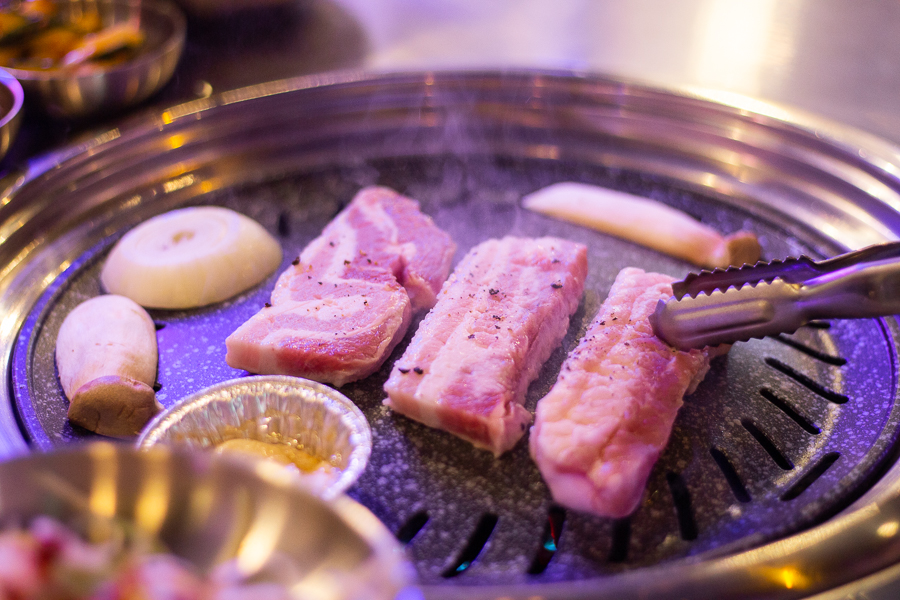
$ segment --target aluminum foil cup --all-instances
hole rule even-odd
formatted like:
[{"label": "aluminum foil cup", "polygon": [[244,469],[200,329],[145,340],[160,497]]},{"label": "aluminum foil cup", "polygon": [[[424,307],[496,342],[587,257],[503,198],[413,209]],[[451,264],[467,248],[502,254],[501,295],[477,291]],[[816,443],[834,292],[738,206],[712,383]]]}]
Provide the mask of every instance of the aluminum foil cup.
[{"label": "aluminum foil cup", "polygon": [[336,468],[332,477],[323,478],[320,473],[298,475],[298,482],[328,500],[334,499],[353,485],[364,470],[371,452],[372,440],[371,430],[362,412],[345,396],[328,386],[304,379],[286,376],[252,376],[226,381],[207,388],[182,400],[159,415],[147,425],[137,440],[138,448],[148,448],[160,443],[185,445],[193,448],[210,449],[229,439],[245,438],[269,442],[288,443],[313,455]]}]

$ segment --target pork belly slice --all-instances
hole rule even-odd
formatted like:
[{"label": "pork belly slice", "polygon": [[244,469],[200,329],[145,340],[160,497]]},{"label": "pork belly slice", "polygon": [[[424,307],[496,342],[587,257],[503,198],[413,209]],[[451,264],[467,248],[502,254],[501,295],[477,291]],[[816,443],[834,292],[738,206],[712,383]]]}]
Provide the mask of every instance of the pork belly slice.
[{"label": "pork belly slice", "polygon": [[708,371],[711,357],[728,351],[728,346],[684,352],[674,349],[655,336],[648,318],[660,300],[672,296],[671,277],[627,267],[619,273],[606,300],[580,343],[568,356],[551,391],[538,403],[529,442],[531,454],[557,502],[570,508],[609,517],[625,517],[637,508],[651,470],[667,442],[684,396],[693,392]]},{"label": "pork belly slice", "polygon": [[261,374],[285,374],[303,377],[339,386],[365,377],[377,370],[407,331],[413,312],[433,307],[442,284],[448,276],[455,246],[450,237],[421,212],[417,202],[382,186],[362,189],[349,204],[277,279],[270,303],[226,339],[226,361],[230,366]]},{"label": "pork belly slice", "polygon": [[531,414],[522,405],[529,385],[564,336],[582,295],[587,271],[586,246],[552,237],[533,239],[508,237],[486,241],[470,250],[444,285],[435,308],[425,317],[403,356],[397,360],[385,387],[388,397],[384,402],[398,412],[423,423],[454,434],[498,456],[515,445],[531,421]]}]

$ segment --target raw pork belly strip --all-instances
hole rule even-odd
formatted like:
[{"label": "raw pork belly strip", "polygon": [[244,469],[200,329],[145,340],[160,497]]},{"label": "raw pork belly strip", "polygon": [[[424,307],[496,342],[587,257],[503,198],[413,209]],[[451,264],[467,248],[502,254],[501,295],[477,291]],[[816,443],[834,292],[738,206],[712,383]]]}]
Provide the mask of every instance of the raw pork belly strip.
[{"label": "raw pork belly strip", "polygon": [[436,227],[430,218],[419,211],[418,203],[386,188],[370,187],[360,191],[346,208],[303,251],[297,261],[279,276],[269,304],[226,339],[226,363],[253,373],[295,375],[339,386],[365,377],[377,370],[408,329],[412,313],[433,306],[441,286],[449,272],[455,246],[448,234]]},{"label": "raw pork belly strip", "polygon": [[670,347],[655,336],[648,318],[660,300],[672,296],[671,277],[627,267],[620,272],[605,302],[580,343],[563,364],[557,381],[547,396],[539,401],[530,438],[530,450],[556,501],[571,508],[609,517],[623,517],[632,513],[638,505],[651,470],[668,439],[683,396],[693,392],[708,371],[710,358],[727,350],[728,346],[683,352]]},{"label": "raw pork belly strip", "polygon": [[472,249],[462,260],[441,291],[437,305],[423,321],[403,356],[397,361],[384,388],[389,398],[384,402],[397,411],[426,425],[448,431],[499,456],[517,443],[531,421],[531,415],[522,405],[528,386],[565,335],[571,314],[576,310],[582,295],[587,269],[586,246],[555,238],[525,239],[508,237],[486,241]]}]

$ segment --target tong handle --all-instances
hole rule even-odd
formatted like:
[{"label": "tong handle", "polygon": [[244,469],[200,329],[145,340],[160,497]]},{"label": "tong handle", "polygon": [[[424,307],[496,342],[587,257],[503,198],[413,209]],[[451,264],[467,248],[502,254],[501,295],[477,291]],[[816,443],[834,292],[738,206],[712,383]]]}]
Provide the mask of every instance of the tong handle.
[{"label": "tong handle", "polygon": [[900,259],[888,258],[871,262],[853,264],[815,278],[801,285],[799,303],[803,314],[807,315],[807,320],[838,318],[858,318],[886,316],[900,313]]},{"label": "tong handle", "polygon": [[651,319],[656,334],[668,343],[679,348],[686,349],[729,343],[783,333],[791,333],[811,320],[822,319],[875,317],[900,314],[900,258],[887,258],[881,260],[853,264],[825,273],[801,283],[791,283],[778,278],[771,281],[719,290],[677,300],[661,301]]}]

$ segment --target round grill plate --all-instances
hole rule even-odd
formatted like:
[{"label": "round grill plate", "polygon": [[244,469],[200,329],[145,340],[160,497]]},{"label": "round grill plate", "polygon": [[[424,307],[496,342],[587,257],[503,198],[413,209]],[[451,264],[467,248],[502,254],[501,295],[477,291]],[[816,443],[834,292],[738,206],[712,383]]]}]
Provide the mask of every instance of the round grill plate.
[{"label": "round grill plate", "polygon": [[[555,508],[523,441],[500,460],[456,438],[395,415],[382,405],[382,385],[404,342],[380,372],[341,389],[363,409],[373,429],[375,443],[369,467],[351,493],[404,539],[423,583],[444,586],[570,581],[609,575],[678,558],[742,550],[788,534],[827,518],[852,501],[888,462],[897,436],[895,326],[891,320],[869,320],[816,323],[792,335],[737,344],[727,357],[716,360],[706,380],[680,411],[671,441],[652,474],[641,508],[628,520],[603,519]],[[690,213],[726,234],[741,228],[757,232],[768,258],[804,253],[824,257],[837,251],[827,240],[795,236],[802,224],[778,225],[741,208],[680,188],[665,179],[575,162],[441,155],[367,160],[364,164],[313,170],[266,181],[233,186],[201,197],[200,202],[228,206],[255,218],[282,241],[286,267],[361,185],[386,184],[421,201],[423,209],[459,243],[458,260],[471,246],[489,237],[558,235],[588,244],[590,272],[584,298],[565,339],[529,390],[527,405],[530,411],[551,386],[567,351],[576,345],[620,268],[631,265],[684,277],[691,266],[624,241],[524,211],[517,205],[521,195],[558,180],[580,180],[658,199]],[[65,315],[80,302],[101,292],[97,275],[105,255],[124,227],[91,246],[44,294],[26,319],[15,349],[13,374],[14,398],[24,431],[38,448],[48,449],[91,437],[66,421],[67,404],[57,380],[53,355],[56,334]],[[224,303],[193,311],[151,311],[158,326],[160,402],[166,406],[213,383],[245,374],[224,363],[224,338],[268,301],[275,274],[260,286]]]}]

